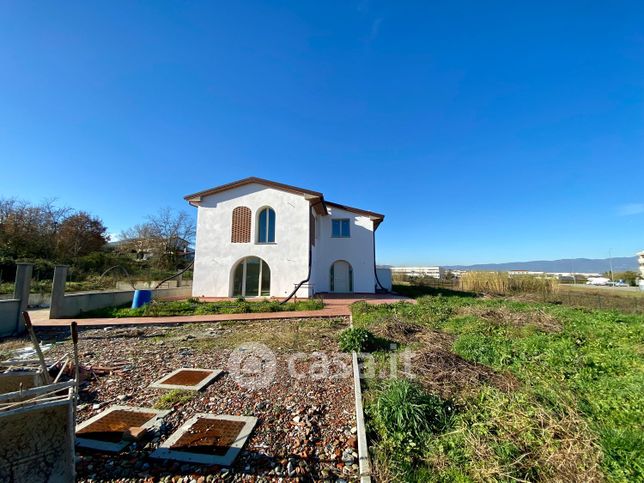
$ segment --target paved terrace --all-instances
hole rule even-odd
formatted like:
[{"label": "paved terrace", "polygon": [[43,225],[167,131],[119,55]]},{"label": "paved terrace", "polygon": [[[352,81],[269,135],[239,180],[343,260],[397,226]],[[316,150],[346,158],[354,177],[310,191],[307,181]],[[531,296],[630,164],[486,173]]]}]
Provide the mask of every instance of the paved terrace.
[{"label": "paved terrace", "polygon": [[[77,320],[79,326],[90,327],[140,325],[203,323],[227,321],[316,318],[323,318],[346,317],[350,315],[350,305],[359,301],[365,301],[371,304],[393,303],[401,301],[416,302],[412,299],[392,294],[351,294],[350,296],[337,294],[320,294],[326,306],[321,310],[254,313],[222,314],[184,316],[108,318],[49,319],[49,309],[30,311],[33,325],[37,327],[56,327],[69,326],[71,320]],[[232,300],[224,298],[202,298],[203,301]]]}]

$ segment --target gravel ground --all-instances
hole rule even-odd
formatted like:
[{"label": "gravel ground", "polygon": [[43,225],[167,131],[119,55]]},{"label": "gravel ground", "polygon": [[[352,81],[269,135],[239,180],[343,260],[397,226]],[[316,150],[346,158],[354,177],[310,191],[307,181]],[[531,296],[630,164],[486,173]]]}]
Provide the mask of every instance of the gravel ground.
[{"label": "gravel ground", "polygon": [[[77,453],[77,476],[79,481],[247,481],[356,481],[358,477],[354,398],[349,356],[344,358],[330,369],[335,378],[309,376],[309,370],[318,375],[320,357],[311,355],[311,350],[335,351],[335,335],[346,326],[346,321],[312,321],[285,320],[244,323],[203,324],[177,327],[115,328],[83,330],[80,335],[79,349],[81,364],[95,368],[118,367],[106,375],[89,375],[82,389],[78,415],[79,422],[91,417],[113,404],[152,407],[167,390],[148,388],[149,384],[181,366],[225,370],[222,376],[187,402],[174,404],[160,431],[139,443],[134,443],[121,454],[109,454],[80,449]],[[149,458],[149,454],[186,420],[198,412],[218,414],[252,415],[260,420],[233,467],[204,466]],[[262,342],[275,353],[274,365],[268,357],[264,370],[275,369],[275,376],[267,387],[249,387],[239,384],[229,363],[232,354],[247,354],[233,350],[240,342]],[[46,356],[54,359],[70,350],[70,342],[66,340],[52,349]],[[308,374],[300,378],[289,375],[289,361],[299,374]],[[305,353],[294,358],[295,351],[307,349]],[[329,357],[339,356],[328,351]]]}]

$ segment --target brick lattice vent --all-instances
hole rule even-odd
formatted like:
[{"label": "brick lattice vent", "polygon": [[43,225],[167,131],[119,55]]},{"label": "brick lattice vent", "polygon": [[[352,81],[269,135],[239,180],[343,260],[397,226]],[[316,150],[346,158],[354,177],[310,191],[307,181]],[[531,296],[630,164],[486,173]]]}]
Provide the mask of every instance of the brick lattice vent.
[{"label": "brick lattice vent", "polygon": [[251,212],[250,208],[243,206],[235,207],[232,214],[232,234],[231,239],[232,243],[250,243],[251,237]]}]

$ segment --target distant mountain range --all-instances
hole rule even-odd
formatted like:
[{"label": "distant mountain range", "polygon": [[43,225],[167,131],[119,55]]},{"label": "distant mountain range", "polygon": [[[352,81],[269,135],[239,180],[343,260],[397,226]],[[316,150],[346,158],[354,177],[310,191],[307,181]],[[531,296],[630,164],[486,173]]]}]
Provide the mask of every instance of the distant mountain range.
[{"label": "distant mountain range", "polygon": [[629,270],[634,271],[638,271],[638,266],[637,257],[615,257],[611,259],[590,259],[584,258],[553,260],[499,263],[467,265],[457,265],[444,267],[449,269],[479,271],[498,271],[521,270],[548,272],[602,273],[609,271],[611,262],[614,272],[620,272]]}]

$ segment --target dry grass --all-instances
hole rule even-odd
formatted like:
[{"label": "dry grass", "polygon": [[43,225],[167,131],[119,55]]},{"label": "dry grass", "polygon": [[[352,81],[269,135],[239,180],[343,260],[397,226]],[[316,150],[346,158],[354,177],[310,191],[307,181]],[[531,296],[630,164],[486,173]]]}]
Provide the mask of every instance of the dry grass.
[{"label": "dry grass", "polygon": [[532,326],[544,332],[559,332],[562,328],[561,322],[551,315],[539,308],[534,310],[523,312],[510,309],[506,306],[494,307],[494,308],[482,306],[466,306],[461,309],[460,313],[467,315],[473,315],[481,318],[488,322],[498,326],[508,326],[522,328]]},{"label": "dry grass", "polygon": [[[572,405],[563,406],[555,413],[532,403],[529,396],[523,393],[516,393],[489,397],[484,393],[482,398],[487,407],[481,418],[475,421],[464,419],[457,431],[463,430],[463,441],[471,458],[470,475],[475,481],[492,480],[589,482],[604,481],[601,469],[602,453],[591,430]],[[466,425],[480,425],[480,431],[467,430]],[[513,454],[511,459],[498,457],[505,452]],[[440,457],[430,463],[441,467]],[[488,434],[495,434],[497,439],[491,441]],[[541,441],[537,446],[533,441]],[[538,473],[533,472],[538,468]]]},{"label": "dry grass", "polygon": [[401,344],[413,344],[414,349],[411,361],[411,372],[402,374],[406,377],[413,378],[431,393],[438,394],[444,399],[462,398],[474,394],[480,390],[483,385],[487,384],[503,391],[507,391],[517,387],[520,383],[511,375],[498,373],[487,366],[466,360],[452,351],[455,336],[443,332],[426,328],[420,325],[406,322],[395,318],[380,326],[373,327],[373,333],[378,336],[383,337]]},{"label": "dry grass", "polygon": [[503,272],[468,272],[463,275],[461,279],[461,285],[463,290],[479,293],[486,293],[504,295],[508,294],[529,293],[534,293],[546,296],[551,295],[557,291],[558,285],[558,281],[550,278],[544,278],[533,276],[511,276],[507,273]]}]

